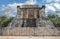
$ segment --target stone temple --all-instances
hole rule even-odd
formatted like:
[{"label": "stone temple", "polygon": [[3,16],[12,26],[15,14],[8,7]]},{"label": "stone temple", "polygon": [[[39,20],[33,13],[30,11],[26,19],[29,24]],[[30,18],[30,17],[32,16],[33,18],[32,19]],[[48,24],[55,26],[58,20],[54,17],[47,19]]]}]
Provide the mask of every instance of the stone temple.
[{"label": "stone temple", "polygon": [[3,29],[2,30],[2,35],[9,36],[38,36],[51,35],[60,35],[60,32],[59,31],[53,24],[45,15],[45,6],[31,5],[20,5],[22,6],[17,6],[17,15],[16,16],[8,26]]}]

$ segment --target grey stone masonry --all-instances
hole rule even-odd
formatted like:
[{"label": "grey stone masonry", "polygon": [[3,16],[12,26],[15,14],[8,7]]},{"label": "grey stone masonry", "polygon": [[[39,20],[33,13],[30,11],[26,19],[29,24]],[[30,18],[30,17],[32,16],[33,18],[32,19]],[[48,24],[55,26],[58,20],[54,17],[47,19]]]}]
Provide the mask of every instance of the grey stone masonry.
[{"label": "grey stone masonry", "polygon": [[8,26],[2,29],[2,35],[5,36],[3,35],[8,36],[47,36],[50,35],[48,36],[53,35],[60,35],[60,31],[59,28],[55,27],[51,21],[45,16],[45,7],[43,6],[41,7],[37,5],[24,5],[20,6],[17,6],[17,15],[11,22]]}]

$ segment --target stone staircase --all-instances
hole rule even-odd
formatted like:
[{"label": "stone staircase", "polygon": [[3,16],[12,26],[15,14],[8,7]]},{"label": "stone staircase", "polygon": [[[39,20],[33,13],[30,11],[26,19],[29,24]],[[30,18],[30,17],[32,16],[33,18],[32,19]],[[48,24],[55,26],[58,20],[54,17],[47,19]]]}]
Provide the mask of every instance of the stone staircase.
[{"label": "stone staircase", "polygon": [[35,27],[37,28],[33,27],[22,27],[24,28],[20,27],[16,27],[14,28],[8,28],[4,30],[3,29],[3,34],[1,35],[10,36],[50,36],[55,35],[59,35],[59,31],[58,33],[57,29],[53,29],[45,27]]},{"label": "stone staircase", "polygon": [[[60,35],[60,30],[57,29],[59,28],[54,27],[53,23],[49,20],[41,19],[43,20],[37,19],[36,23],[38,24],[36,26],[38,27],[21,27],[21,24],[23,23],[17,24],[20,26],[16,27],[18,26],[15,26],[18,20],[19,22],[20,18],[19,20],[16,18],[14,18],[10,24],[9,23],[8,27],[3,28],[2,31],[2,35],[5,36],[3,35],[8,36],[47,36],[56,35]],[[39,23],[39,21],[40,21],[40,22]]]}]

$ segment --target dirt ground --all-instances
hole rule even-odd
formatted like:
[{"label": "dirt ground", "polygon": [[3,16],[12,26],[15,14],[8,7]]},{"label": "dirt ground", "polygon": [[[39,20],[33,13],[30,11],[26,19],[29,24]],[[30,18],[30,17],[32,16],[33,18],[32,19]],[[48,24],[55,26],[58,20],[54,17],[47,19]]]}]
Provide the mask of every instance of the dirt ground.
[{"label": "dirt ground", "polygon": [[38,36],[40,37],[32,36],[0,36],[0,39],[60,39],[60,36]]}]

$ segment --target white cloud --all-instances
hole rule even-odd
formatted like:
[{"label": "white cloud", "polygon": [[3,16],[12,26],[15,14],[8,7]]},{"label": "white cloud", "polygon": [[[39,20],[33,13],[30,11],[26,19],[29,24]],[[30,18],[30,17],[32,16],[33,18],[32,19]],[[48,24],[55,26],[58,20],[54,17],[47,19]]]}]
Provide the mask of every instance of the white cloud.
[{"label": "white cloud", "polygon": [[[49,0],[51,1],[48,0],[46,6],[46,13],[49,12],[53,13],[51,12],[52,10],[54,14],[55,12],[58,13],[59,13],[58,15],[60,16],[60,15],[60,12],[56,12],[56,11],[60,11],[60,0]],[[50,3],[49,4],[49,2],[50,2]]]},{"label": "white cloud", "polygon": [[30,4],[32,5],[36,4],[36,0],[32,0],[34,1],[30,0],[31,1],[26,1],[25,4],[31,5]]},{"label": "white cloud", "polygon": [[48,10],[56,11],[56,10],[52,5],[48,5],[47,3],[46,8],[46,12],[50,11]]},{"label": "white cloud", "polygon": [[[29,4],[27,5],[33,4],[31,5],[36,4],[36,1],[32,2],[31,1],[27,1],[24,3],[16,3],[4,5],[2,5],[2,9],[1,9],[5,14],[7,16],[15,16],[15,15],[17,12],[17,5],[20,5],[18,6],[22,5]],[[58,3],[49,3],[51,4],[46,4],[46,12],[50,11],[48,10],[56,11],[56,9],[60,10],[60,4]],[[47,2],[53,2],[51,1],[59,2],[59,0],[47,0]],[[14,15],[14,13],[15,13],[15,14]]]},{"label": "white cloud", "polygon": [[[4,15],[8,16],[14,16],[14,14],[12,13],[15,13],[16,15],[17,9],[16,8],[17,4],[15,3],[11,4],[4,5],[6,6],[2,8],[4,13]],[[13,15],[12,15],[12,14],[13,14]]]},{"label": "white cloud", "polygon": [[28,1],[24,2],[26,3],[17,3],[17,5],[32,5],[36,4],[36,0],[30,1],[32,0]]},{"label": "white cloud", "polygon": [[6,16],[15,16],[15,15],[17,12],[17,5],[21,6],[19,5],[31,4],[36,4],[36,0],[34,1],[27,1],[24,3],[14,3],[12,4],[2,5],[1,11],[2,10]]},{"label": "white cloud", "polygon": [[7,18],[9,16],[17,16],[15,15],[17,12],[17,5],[21,5],[23,4],[12,3],[14,4],[10,4],[4,5],[2,7],[2,9],[1,9],[5,16],[6,14]]},{"label": "white cloud", "polygon": [[23,4],[21,3],[14,3],[12,4],[2,5],[1,9],[4,14],[4,15],[9,16],[15,16],[15,15],[17,12],[17,5],[19,5],[19,6]]},{"label": "white cloud", "polygon": [[52,0],[46,0],[47,3],[54,1]]},{"label": "white cloud", "polygon": [[54,0],[54,2],[60,2],[60,0]]},{"label": "white cloud", "polygon": [[46,8],[45,12],[48,13],[52,13],[52,14],[56,12],[57,13],[59,13],[58,15],[60,16],[60,4],[60,0],[46,0]]},{"label": "white cloud", "polygon": [[60,0],[46,0],[47,3],[53,2],[58,3],[60,2]]},{"label": "white cloud", "polygon": [[55,3],[54,5],[59,11],[60,9],[60,4],[59,3]]}]

